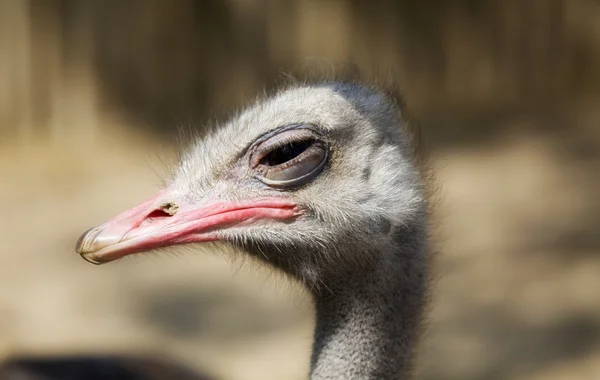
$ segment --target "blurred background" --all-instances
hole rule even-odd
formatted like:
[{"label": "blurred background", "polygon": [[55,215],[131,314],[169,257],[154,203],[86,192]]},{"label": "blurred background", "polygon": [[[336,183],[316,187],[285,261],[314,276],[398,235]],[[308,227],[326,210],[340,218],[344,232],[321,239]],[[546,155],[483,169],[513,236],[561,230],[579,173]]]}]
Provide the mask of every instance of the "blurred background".
[{"label": "blurred background", "polygon": [[0,0],[0,360],[18,356],[144,354],[166,357],[190,369],[220,379],[305,379],[312,339],[312,309],[305,294],[255,268],[230,266],[221,255],[147,255],[96,268],[80,259],[72,247],[83,230],[154,194],[175,158],[174,140],[180,128],[198,128],[225,117],[261,90],[274,88],[283,75],[309,66],[330,73],[335,65],[354,62],[367,74],[391,76],[400,84],[411,112],[419,119],[440,185],[438,259],[431,318],[419,352],[417,380],[600,379],[600,0],[512,0],[496,1],[222,0],[188,1]]}]

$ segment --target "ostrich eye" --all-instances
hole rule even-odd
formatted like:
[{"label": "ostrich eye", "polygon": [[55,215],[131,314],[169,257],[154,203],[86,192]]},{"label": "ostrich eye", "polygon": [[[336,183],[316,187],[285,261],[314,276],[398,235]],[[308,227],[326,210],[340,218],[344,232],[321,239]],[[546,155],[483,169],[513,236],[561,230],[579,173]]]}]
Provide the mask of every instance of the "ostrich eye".
[{"label": "ostrich eye", "polygon": [[265,155],[260,161],[260,165],[271,166],[275,166],[280,165],[289,161],[299,156],[309,148],[314,142],[312,141],[300,141],[298,142],[291,142],[281,147],[274,149]]},{"label": "ostrich eye", "polygon": [[306,128],[301,128],[284,131],[259,142],[255,147],[251,159],[251,165],[256,172],[259,179],[269,186],[287,188],[296,187],[305,184],[316,177],[324,167],[328,155],[327,144],[313,131]]}]

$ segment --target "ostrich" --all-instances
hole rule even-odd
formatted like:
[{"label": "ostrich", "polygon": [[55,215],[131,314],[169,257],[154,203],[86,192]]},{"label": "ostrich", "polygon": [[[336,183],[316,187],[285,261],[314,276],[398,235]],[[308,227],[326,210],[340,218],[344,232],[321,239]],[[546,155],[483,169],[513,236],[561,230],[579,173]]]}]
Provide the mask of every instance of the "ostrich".
[{"label": "ostrich", "polygon": [[311,380],[356,379],[408,379],[413,353],[418,337],[427,293],[428,265],[428,230],[427,201],[422,172],[419,167],[401,108],[392,96],[374,86],[344,81],[294,84],[255,104],[192,145],[182,156],[180,163],[170,183],[155,196],[109,221],[85,232],[76,243],[76,251],[86,260],[95,264],[106,263],[131,254],[174,245],[211,242],[233,248],[287,274],[304,285],[312,295],[316,312],[316,322],[310,372]]}]

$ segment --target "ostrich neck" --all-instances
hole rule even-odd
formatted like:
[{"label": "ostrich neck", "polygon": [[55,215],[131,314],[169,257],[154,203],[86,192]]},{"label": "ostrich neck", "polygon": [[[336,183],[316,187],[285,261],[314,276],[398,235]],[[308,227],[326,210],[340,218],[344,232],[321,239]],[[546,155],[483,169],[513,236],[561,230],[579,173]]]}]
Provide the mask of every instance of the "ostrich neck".
[{"label": "ostrich neck", "polygon": [[409,375],[414,346],[418,337],[426,286],[426,265],[409,253],[393,255],[392,263],[375,268],[368,273],[342,280],[327,286],[331,289],[316,297],[316,325],[311,368],[311,380],[364,379],[393,379],[406,380]]}]

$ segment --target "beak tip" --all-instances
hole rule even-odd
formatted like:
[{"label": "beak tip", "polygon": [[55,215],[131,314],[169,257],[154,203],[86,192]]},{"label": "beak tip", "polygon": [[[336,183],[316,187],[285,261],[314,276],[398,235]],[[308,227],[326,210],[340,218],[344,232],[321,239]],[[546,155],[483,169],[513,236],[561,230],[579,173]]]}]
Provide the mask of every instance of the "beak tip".
[{"label": "beak tip", "polygon": [[82,253],[80,253],[81,258],[90,263],[96,265],[100,265],[104,264],[104,262],[98,261],[93,258],[88,254]]},{"label": "beak tip", "polygon": [[99,226],[95,226],[82,234],[77,241],[75,247],[76,252],[82,255],[92,251],[91,246],[94,243],[95,239],[100,232]]},{"label": "beak tip", "polygon": [[75,245],[75,251],[86,261],[93,264],[99,265],[104,263],[93,258],[94,245],[96,238],[101,231],[100,226],[95,226],[90,229],[82,234],[77,241]]}]

